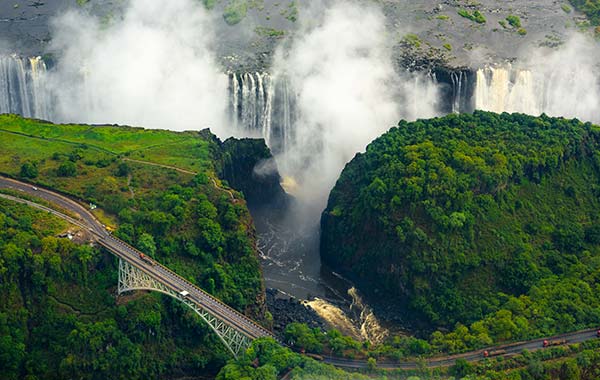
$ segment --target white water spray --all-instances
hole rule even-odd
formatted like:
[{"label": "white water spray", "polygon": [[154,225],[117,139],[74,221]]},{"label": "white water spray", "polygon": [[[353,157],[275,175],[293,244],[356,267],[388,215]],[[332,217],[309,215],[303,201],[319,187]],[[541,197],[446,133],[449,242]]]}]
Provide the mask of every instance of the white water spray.
[{"label": "white water spray", "polygon": [[557,50],[537,49],[528,57],[524,57],[518,65],[506,64],[486,67],[478,70],[474,99],[474,108],[496,112],[518,112],[536,115],[543,113],[558,117],[575,117],[585,121],[600,122],[600,66],[600,53],[596,42],[581,36],[574,36],[563,46]]},{"label": "white water spray", "polygon": [[227,135],[227,75],[223,74],[216,63],[213,46],[216,39],[212,22],[201,2],[192,0],[173,0],[166,2],[158,0],[131,0],[122,16],[106,28],[97,18],[72,10],[55,20],[51,49],[59,53],[59,63],[52,77],[52,89],[57,99],[58,121],[101,123],[117,123],[175,130],[190,129],[196,130],[208,127],[221,136]]}]

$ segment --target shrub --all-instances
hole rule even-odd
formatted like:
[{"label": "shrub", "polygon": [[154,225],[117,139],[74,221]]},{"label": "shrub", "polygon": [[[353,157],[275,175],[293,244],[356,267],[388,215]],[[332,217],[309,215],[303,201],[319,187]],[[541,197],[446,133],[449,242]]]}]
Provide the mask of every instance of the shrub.
[{"label": "shrub", "polygon": [[521,27],[521,21],[519,17],[514,15],[510,15],[506,17],[506,20],[512,27],[519,28]]},{"label": "shrub", "polygon": [[421,41],[419,37],[415,34],[409,33],[404,36],[403,41],[417,48],[419,48],[420,47],[422,42]]},{"label": "shrub", "polygon": [[465,9],[461,9],[457,11],[459,15],[472,21],[481,24],[486,23],[486,19],[480,11],[476,10],[472,12],[472,13]]},{"label": "shrub", "polygon": [[216,0],[203,0],[203,5],[204,3],[205,8],[210,10],[213,9],[216,3]]},{"label": "shrub", "polygon": [[77,168],[75,164],[71,161],[66,161],[60,165],[57,171],[57,175],[61,177],[72,177],[76,176],[77,172]]},{"label": "shrub", "polygon": [[25,162],[21,167],[20,174],[21,177],[26,178],[36,178],[38,175],[38,170],[35,164],[29,162]]},{"label": "shrub", "polygon": [[233,25],[237,24],[245,18],[247,14],[247,5],[245,1],[239,0],[235,0],[229,3],[227,7],[225,8],[223,16],[225,21],[228,25]]}]

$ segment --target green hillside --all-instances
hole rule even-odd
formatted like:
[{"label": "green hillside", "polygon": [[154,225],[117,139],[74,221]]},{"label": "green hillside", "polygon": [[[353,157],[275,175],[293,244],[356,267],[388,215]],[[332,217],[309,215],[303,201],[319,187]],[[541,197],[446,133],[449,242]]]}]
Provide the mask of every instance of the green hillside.
[{"label": "green hillside", "polygon": [[438,327],[454,327],[455,323],[472,324],[467,328],[458,326],[453,334],[433,336],[432,343],[444,350],[459,351],[465,347],[480,347],[486,344],[572,330],[600,323],[600,226],[600,182],[599,127],[573,120],[477,112],[472,115],[455,115],[411,123],[403,122],[369,145],[366,153],[357,155],[346,167],[332,192],[322,218],[321,255],[327,264],[352,278],[376,302],[394,303],[398,314],[409,327],[428,330]]},{"label": "green hillside", "polygon": [[[256,247],[253,224],[242,195],[226,186],[217,176],[225,158],[231,159],[216,138],[207,131],[182,133],[113,126],[56,125],[3,114],[0,118],[0,172],[63,192],[81,200],[98,205],[97,216],[115,230],[117,236],[141,249],[183,276],[237,309],[258,320],[265,319],[264,292]],[[131,297],[116,298],[117,274],[116,259],[101,249],[84,244],[78,245],[57,235],[68,230],[78,230],[43,214],[3,200],[0,205],[0,328],[3,332],[0,353],[0,373],[7,379],[26,378],[62,379],[155,378],[215,374],[229,357],[228,351],[193,313],[176,302],[157,294],[137,293]],[[76,239],[85,244],[86,234]]]}]

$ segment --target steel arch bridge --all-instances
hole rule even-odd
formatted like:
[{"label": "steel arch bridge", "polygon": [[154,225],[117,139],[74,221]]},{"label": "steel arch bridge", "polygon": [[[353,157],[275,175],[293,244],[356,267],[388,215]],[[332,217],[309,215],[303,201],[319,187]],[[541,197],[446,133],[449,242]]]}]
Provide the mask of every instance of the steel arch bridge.
[{"label": "steel arch bridge", "polygon": [[124,260],[119,258],[118,281],[118,294],[138,290],[156,291],[165,294],[174,298],[181,302],[193,310],[217,335],[235,357],[249,347],[253,339],[239,331],[214,315],[208,310],[195,303],[180,293],[166,286],[141,270]]},{"label": "steel arch bridge", "polygon": [[144,259],[145,255],[138,250],[108,233],[105,228],[85,207],[71,199],[52,191],[0,176],[0,187],[18,190],[43,199],[77,216],[73,217],[49,207],[14,196],[0,194],[0,198],[4,198],[46,211],[91,233],[95,242],[104,247],[119,259],[118,286],[118,294],[138,290],[147,290],[160,292],[176,299],[192,309],[217,335],[232,354],[236,357],[248,347],[255,338],[270,337],[281,343],[273,333],[248,317],[222,302],[153,259]]}]

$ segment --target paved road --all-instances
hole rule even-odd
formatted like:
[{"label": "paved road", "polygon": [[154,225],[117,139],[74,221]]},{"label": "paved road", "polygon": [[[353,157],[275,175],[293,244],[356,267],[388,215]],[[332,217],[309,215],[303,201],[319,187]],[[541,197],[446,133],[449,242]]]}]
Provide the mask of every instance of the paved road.
[{"label": "paved road", "polygon": [[[186,290],[190,293],[188,298],[247,336],[253,339],[266,336],[276,338],[272,333],[247,317],[233,309],[170,270],[158,263],[152,265],[140,259],[141,252],[109,234],[101,223],[82,205],[71,199],[51,191],[0,176],[0,188],[11,189],[41,198],[75,214],[77,218],[71,217],[42,205],[11,196],[0,194],[0,197],[28,204],[54,214],[70,222],[89,229],[94,235],[98,243],[102,245],[115,255],[155,278],[168,287],[178,292]],[[543,349],[543,340],[565,339],[569,343],[577,343],[596,338],[597,328],[581,331],[523,342],[519,342],[485,349],[489,351],[501,349],[506,351],[505,356],[521,353],[525,349],[532,351]],[[461,358],[471,362],[482,360],[484,349],[467,353],[427,359],[425,363],[427,367],[440,367],[453,365],[457,359]],[[325,357],[324,362],[343,368],[367,368],[367,361],[329,357]],[[378,368],[387,369],[416,369],[419,365],[416,361],[398,362],[388,362],[382,361],[377,364]]]},{"label": "paved road", "polygon": [[[571,333],[563,334],[551,337],[541,338],[523,342],[518,342],[510,344],[483,349],[466,353],[441,357],[426,359],[425,363],[428,368],[442,367],[454,365],[456,360],[461,358],[467,361],[473,362],[484,360],[483,351],[503,350],[507,351],[502,356],[509,356],[522,353],[523,350],[534,351],[544,349],[543,344],[543,340],[566,340],[568,344],[577,343],[593,339],[597,339],[597,333],[598,329],[590,329]],[[348,368],[367,368],[367,361],[328,357],[324,357],[324,362],[331,364],[337,367]],[[383,361],[377,363],[377,367],[383,369],[416,369],[420,366],[416,361],[398,362],[387,362]]]},{"label": "paved road", "polygon": [[0,188],[16,190],[32,196],[38,197],[59,206],[63,209],[78,216],[74,219],[62,213],[28,201],[23,202],[50,212],[64,219],[89,229],[93,234],[97,242],[118,257],[126,261],[154,278],[174,291],[179,292],[185,290],[189,292],[188,299],[200,306],[245,335],[252,339],[266,336],[276,338],[272,333],[249,318],[233,309],[157,262],[149,263],[140,258],[140,251],[109,234],[102,225],[86,207],[69,198],[48,190],[0,176]]}]

